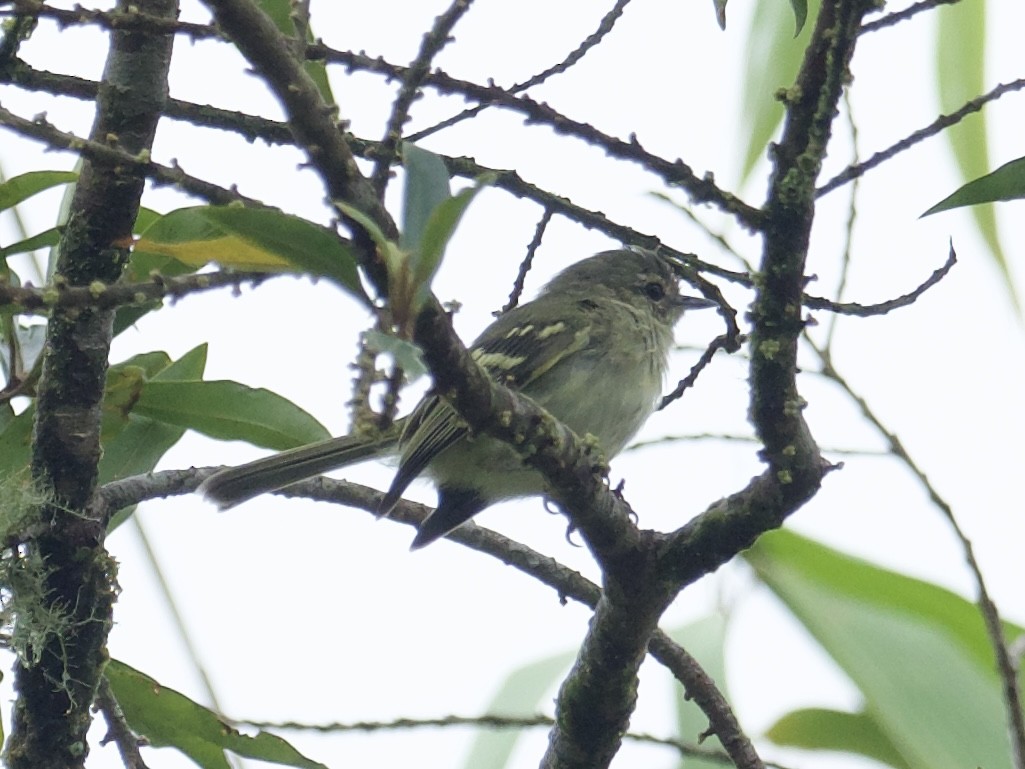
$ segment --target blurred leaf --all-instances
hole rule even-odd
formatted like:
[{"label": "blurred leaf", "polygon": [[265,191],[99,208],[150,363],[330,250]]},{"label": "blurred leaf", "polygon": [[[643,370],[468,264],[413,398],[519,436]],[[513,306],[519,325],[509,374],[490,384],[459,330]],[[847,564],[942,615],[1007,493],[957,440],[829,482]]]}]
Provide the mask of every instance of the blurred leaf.
[{"label": "blurred leaf", "polygon": [[[42,323],[35,323],[28,325],[24,325],[14,320],[8,333],[13,333],[17,340],[17,349],[20,365],[23,371],[31,371],[42,353],[46,339],[47,325]],[[6,378],[10,377],[13,368],[11,359],[11,349],[9,345],[0,345],[0,365]]]},{"label": "blurred leaf", "polygon": [[949,196],[923,213],[922,217],[959,207],[1025,198],[1025,157],[1008,162],[993,172],[972,181],[961,187]]},{"label": "blurred leaf", "polygon": [[134,408],[134,413],[171,425],[188,428],[221,440],[241,440],[263,447],[281,450],[329,438],[329,432],[313,417],[286,399],[266,389],[249,387],[232,381],[173,381],[153,380],[146,384]]},{"label": "blurred leaf", "polygon": [[392,355],[397,365],[402,368],[408,382],[414,381],[425,373],[427,369],[422,357],[422,352],[418,346],[413,343],[390,334],[386,334],[376,330],[372,329],[365,332],[368,343],[375,350]]},{"label": "blurred leaf", "polygon": [[808,7],[807,0],[789,0],[794,14],[795,22],[795,37],[800,34],[806,22],[808,13]]},{"label": "blurred leaf", "polygon": [[450,178],[443,160],[437,155],[421,148],[410,142],[403,142],[401,146],[402,152],[402,161],[405,172],[403,211],[400,245],[405,251],[412,252],[420,245],[429,220],[436,208],[451,197],[450,188]]},{"label": "blurred leaf", "polygon": [[33,171],[12,178],[0,184],[0,211],[9,209],[38,193],[56,186],[76,181],[78,177],[77,173],[65,171]]},{"label": "blurred leaf", "polygon": [[836,751],[861,755],[899,769],[911,769],[897,749],[881,729],[873,717],[866,713],[849,713],[817,708],[808,708],[794,711],[783,716],[766,732],[766,736],[777,745],[815,750]]},{"label": "blurred leaf", "polygon": [[40,233],[22,240],[0,249],[0,256],[5,258],[12,255],[30,252],[45,247],[52,247],[56,245],[60,236],[60,232],[55,228],[51,228]]},{"label": "blurred leaf", "polygon": [[[868,713],[911,769],[961,769],[980,766],[989,769],[1011,769],[1010,754],[1000,683],[994,670],[993,655],[978,609],[970,602],[943,588],[871,565],[782,529],[763,537],[744,555],[759,577],[784,602],[862,692]],[[1021,637],[1022,629],[1006,624],[1005,637]]]},{"label": "blurred leaf", "polygon": [[110,660],[106,668],[107,679],[132,731],[145,738],[152,747],[175,747],[205,769],[231,769],[224,751],[229,750],[238,756],[307,769],[327,769],[324,765],[305,757],[280,737],[261,731],[255,737],[241,734],[210,711],[174,690],[163,686],[153,679],[117,660]]},{"label": "blurred leaf", "polygon": [[[671,638],[683,647],[699,662],[706,673],[712,678],[720,692],[728,698],[725,670],[725,639],[727,620],[725,616],[717,613],[670,632]],[[691,744],[698,744],[700,736],[707,732],[708,718],[694,702],[687,698],[682,686],[675,684],[673,690],[675,703],[678,739]],[[723,769],[723,762],[689,756],[681,759],[679,765],[682,769]],[[702,746],[706,748],[723,749],[720,740],[714,735],[704,740]]]},{"label": "blurred leaf", "polygon": [[726,29],[726,8],[728,0],[713,0],[714,9],[717,23],[722,31]]},{"label": "blurred leaf", "polygon": [[[291,16],[294,4],[293,0],[258,0],[258,5],[272,20],[281,32],[291,38],[295,38],[296,34],[295,26]],[[313,81],[327,104],[334,104],[334,99],[330,86],[324,62],[307,59],[304,63],[304,68]],[[308,43],[316,42],[311,28],[307,28],[305,37]]]},{"label": "blurred leaf", "polygon": [[[945,113],[952,112],[983,93],[985,53],[985,1],[946,6],[938,16],[937,77],[941,110]],[[944,131],[965,181],[982,177],[991,167],[988,150],[986,116],[984,111],[972,115]],[[993,208],[986,206],[971,209],[977,225],[1004,280],[1005,288],[1016,309],[1021,309],[1007,261],[1000,244]]]},{"label": "blurred leaf", "polygon": [[[499,690],[484,712],[526,717],[536,715],[544,695],[557,684],[576,656],[575,652],[563,652],[528,664],[511,672],[502,684]],[[517,730],[481,731],[474,741],[468,758],[464,765],[468,769],[504,769],[521,734]]]},{"label": "blurred leaf", "polygon": [[443,201],[431,212],[417,247],[413,279],[418,291],[418,298],[421,302],[425,300],[432,280],[441,262],[445,249],[467,208],[482,188],[492,180],[493,176],[479,180],[471,187],[462,190],[454,196]]},{"label": "blurred leaf", "polygon": [[[740,113],[746,117],[742,123],[744,154],[744,160],[741,170],[741,182],[747,181],[756,164],[765,156],[767,147],[775,134],[783,116],[783,105],[774,97],[778,90],[793,85],[812,31],[810,26],[800,23],[798,36],[793,35],[793,14],[780,2],[756,2],[748,37],[743,78],[742,101]],[[806,5],[805,17],[816,18],[822,0],[810,0]]]},{"label": "blurred leaf", "polygon": [[4,477],[11,477],[19,473],[25,473],[27,477],[30,460],[30,449],[34,418],[34,405],[31,405],[20,414],[9,420],[0,435],[0,474]]}]

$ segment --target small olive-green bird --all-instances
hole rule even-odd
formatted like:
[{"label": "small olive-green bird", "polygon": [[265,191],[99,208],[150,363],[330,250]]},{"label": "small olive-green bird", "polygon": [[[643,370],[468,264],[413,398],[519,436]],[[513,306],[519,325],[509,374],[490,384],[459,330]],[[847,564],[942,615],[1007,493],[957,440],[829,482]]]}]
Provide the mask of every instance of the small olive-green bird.
[{"label": "small olive-green bird", "polygon": [[[572,265],[552,279],[532,301],[504,313],[483,332],[470,348],[472,357],[497,381],[521,392],[581,436],[593,435],[608,460],[621,451],[655,409],[662,388],[674,326],[686,310],[715,306],[705,299],[680,295],[677,276],[668,262],[648,250],[617,250],[603,252]],[[397,422],[391,431],[375,438],[341,436],[216,472],[200,486],[200,491],[222,509],[313,476],[376,456],[398,454],[398,471],[379,508],[380,515],[388,515],[412,480],[423,474],[432,479],[438,490],[438,506],[423,522],[411,546],[414,550],[440,538],[485,508],[501,500],[548,493],[542,474],[526,466],[509,446],[488,436],[472,435],[461,418],[442,397],[428,393],[409,416]]]}]

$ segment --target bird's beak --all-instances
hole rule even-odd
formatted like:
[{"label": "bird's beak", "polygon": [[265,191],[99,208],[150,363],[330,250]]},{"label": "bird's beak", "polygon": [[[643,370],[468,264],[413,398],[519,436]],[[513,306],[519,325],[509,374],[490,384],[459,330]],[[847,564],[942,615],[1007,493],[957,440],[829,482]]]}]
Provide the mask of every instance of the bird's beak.
[{"label": "bird's beak", "polygon": [[702,297],[695,297],[682,295],[676,298],[677,306],[685,310],[691,310],[715,307],[718,306],[716,302]]}]

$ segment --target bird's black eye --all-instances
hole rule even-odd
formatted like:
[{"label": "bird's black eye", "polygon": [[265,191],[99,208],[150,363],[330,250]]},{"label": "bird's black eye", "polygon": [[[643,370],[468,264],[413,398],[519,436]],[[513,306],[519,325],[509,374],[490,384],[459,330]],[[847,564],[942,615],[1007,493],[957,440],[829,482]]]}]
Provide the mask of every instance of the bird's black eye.
[{"label": "bird's black eye", "polygon": [[660,282],[648,282],[642,289],[647,297],[654,301],[661,301],[665,296],[665,287]]}]

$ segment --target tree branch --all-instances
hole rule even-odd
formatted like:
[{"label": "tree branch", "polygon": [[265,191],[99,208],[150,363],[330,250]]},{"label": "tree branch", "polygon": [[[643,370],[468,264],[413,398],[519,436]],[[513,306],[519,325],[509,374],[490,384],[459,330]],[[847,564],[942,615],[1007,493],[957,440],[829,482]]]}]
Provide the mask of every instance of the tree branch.
[{"label": "tree branch", "polygon": [[[85,308],[72,313],[54,312],[47,330],[47,345],[39,384],[32,452],[32,477],[51,501],[39,513],[50,526],[26,546],[26,552],[47,568],[42,598],[49,610],[67,618],[59,631],[43,635],[46,640],[15,664],[16,703],[6,759],[12,769],[83,767],[89,751],[86,736],[91,720],[90,710],[107,657],[105,648],[115,596],[114,565],[103,546],[104,524],[86,513],[97,479],[102,401],[114,311]],[[127,261],[132,230],[145,181],[136,168],[92,159],[84,163],[60,245],[56,271],[69,285],[84,286],[97,281],[115,282]],[[119,30],[113,33],[91,137],[97,143],[114,136],[133,154],[149,149],[167,96],[167,80],[173,36]],[[140,9],[172,20],[178,14],[175,0],[138,0]]]}]

